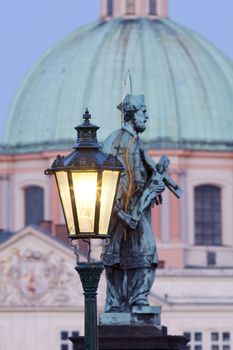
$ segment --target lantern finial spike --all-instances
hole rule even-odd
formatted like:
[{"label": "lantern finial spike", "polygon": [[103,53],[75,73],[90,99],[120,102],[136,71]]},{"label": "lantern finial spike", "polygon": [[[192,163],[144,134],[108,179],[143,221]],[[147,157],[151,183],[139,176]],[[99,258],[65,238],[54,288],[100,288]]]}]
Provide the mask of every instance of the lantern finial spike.
[{"label": "lantern finial spike", "polygon": [[90,115],[89,111],[87,106],[84,114],[83,117],[85,121],[83,122],[89,124],[90,122],[89,121],[91,118],[91,113]]}]

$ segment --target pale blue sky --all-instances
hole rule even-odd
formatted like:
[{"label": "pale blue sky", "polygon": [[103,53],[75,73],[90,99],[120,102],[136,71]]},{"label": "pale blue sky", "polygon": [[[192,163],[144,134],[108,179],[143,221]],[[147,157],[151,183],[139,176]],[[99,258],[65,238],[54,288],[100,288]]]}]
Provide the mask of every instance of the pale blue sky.
[{"label": "pale blue sky", "polygon": [[[1,79],[0,88],[0,131],[2,127],[3,121],[6,116],[11,102],[25,74],[45,50],[81,25],[96,20],[99,12],[99,0],[18,0],[2,1],[0,15],[0,40],[1,44],[0,67],[0,75]],[[174,20],[198,32],[207,38],[225,53],[228,57],[233,58],[233,0],[170,0],[170,5],[169,16]]]}]

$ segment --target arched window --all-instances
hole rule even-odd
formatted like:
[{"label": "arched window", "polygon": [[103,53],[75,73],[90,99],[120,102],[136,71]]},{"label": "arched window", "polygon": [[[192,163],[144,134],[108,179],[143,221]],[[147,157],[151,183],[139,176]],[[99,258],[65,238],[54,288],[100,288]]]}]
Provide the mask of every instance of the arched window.
[{"label": "arched window", "polygon": [[195,194],[194,198],[195,202],[195,245],[222,245],[221,232],[221,190],[219,187],[210,185],[202,185],[195,188]]},{"label": "arched window", "polygon": [[113,14],[113,0],[107,0],[107,16],[112,16]]},{"label": "arched window", "polygon": [[40,221],[44,219],[44,189],[38,186],[29,186],[31,187],[26,187],[24,191],[24,195],[25,219],[25,226],[33,224],[38,225]]},{"label": "arched window", "polygon": [[126,3],[126,13],[127,15],[131,15],[135,14],[135,0],[127,0]]},{"label": "arched window", "polygon": [[157,4],[156,0],[149,0],[149,15],[156,15],[157,13]]}]

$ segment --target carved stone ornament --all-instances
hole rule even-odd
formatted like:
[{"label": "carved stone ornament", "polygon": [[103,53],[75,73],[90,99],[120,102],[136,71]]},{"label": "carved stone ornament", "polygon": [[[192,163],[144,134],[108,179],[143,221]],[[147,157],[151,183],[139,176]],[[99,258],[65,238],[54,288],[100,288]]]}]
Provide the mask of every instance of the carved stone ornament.
[{"label": "carved stone ornament", "polygon": [[19,250],[14,250],[12,254],[2,259],[0,263],[0,306],[10,306],[14,307],[19,306],[44,306],[48,307],[61,306],[74,306],[79,304],[79,296],[77,288],[74,287],[75,277],[75,273],[73,273],[72,266],[69,266],[65,260],[61,258],[55,258],[52,251],[46,253],[28,249],[23,252]]}]

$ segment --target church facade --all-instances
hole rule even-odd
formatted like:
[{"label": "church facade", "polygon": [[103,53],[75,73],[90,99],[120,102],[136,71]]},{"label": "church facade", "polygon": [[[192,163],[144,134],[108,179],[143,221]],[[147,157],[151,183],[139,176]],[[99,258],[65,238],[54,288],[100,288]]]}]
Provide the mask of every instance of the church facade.
[{"label": "church facade", "polygon": [[[0,324],[0,346],[5,350],[12,348],[15,341],[27,350],[32,346],[45,349],[53,348],[64,350],[71,349],[67,337],[78,332],[83,333],[83,298],[79,278],[73,268],[75,260],[72,250],[65,241],[66,234],[63,216],[54,180],[43,173],[51,164],[56,155],[68,153],[75,140],[73,129],[79,123],[86,106],[90,108],[93,122],[100,126],[100,141],[104,140],[113,130],[120,127],[120,113],[116,109],[126,89],[124,83],[126,70],[130,69],[134,94],[145,94],[149,117],[148,126],[143,140],[150,155],[157,161],[163,153],[171,159],[170,174],[185,192],[179,201],[166,190],[163,196],[163,205],[152,208],[152,222],[158,247],[160,263],[151,295],[151,304],[163,306],[162,321],[172,334],[185,333],[191,340],[190,350],[233,350],[233,235],[233,181],[233,69],[232,62],[202,37],[168,18],[168,3],[164,0],[151,1],[147,0],[102,0],[100,6],[100,18],[98,22],[80,28],[45,54],[25,79],[16,96],[7,119],[0,144],[0,259],[1,263]],[[98,296],[99,312],[104,308],[105,282],[102,278]],[[15,339],[10,336],[13,328]]]}]

